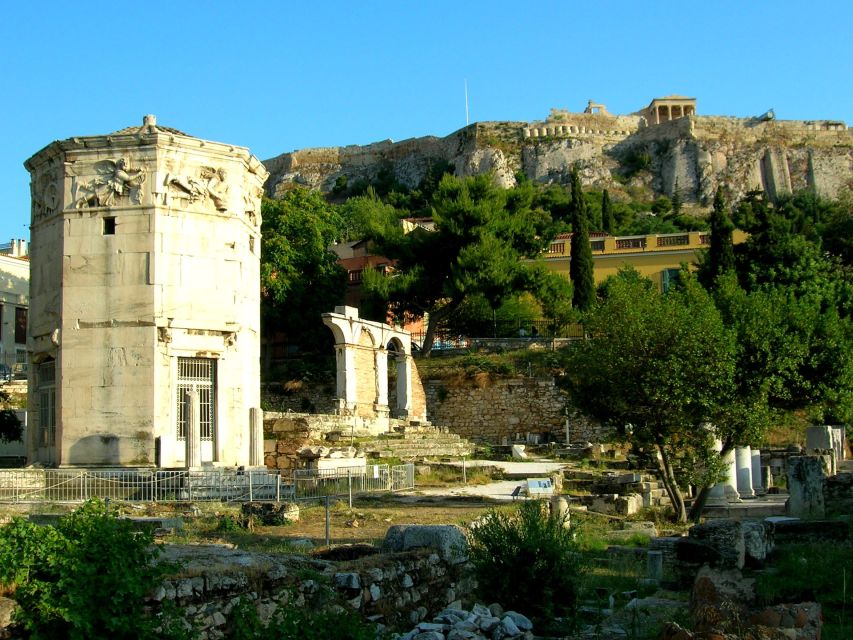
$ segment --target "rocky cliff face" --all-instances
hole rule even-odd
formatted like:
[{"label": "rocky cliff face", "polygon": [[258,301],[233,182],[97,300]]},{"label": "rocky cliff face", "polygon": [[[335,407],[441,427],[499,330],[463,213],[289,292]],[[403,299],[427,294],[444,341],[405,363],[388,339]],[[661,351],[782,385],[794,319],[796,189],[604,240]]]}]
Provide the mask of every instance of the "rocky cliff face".
[{"label": "rocky cliff face", "polygon": [[672,195],[676,190],[685,202],[708,206],[719,183],[729,186],[735,199],[752,190],[763,190],[772,197],[803,188],[812,188],[822,195],[834,198],[853,188],[853,136],[844,123],[829,121],[773,121],[692,115],[649,127],[641,117],[557,112],[542,123],[486,122],[473,124],[444,137],[413,138],[399,142],[385,141],[363,146],[304,149],[281,155],[264,163],[271,174],[266,184],[267,195],[277,197],[297,185],[329,192],[337,185],[374,180],[382,171],[391,172],[398,182],[414,188],[434,162],[449,163],[460,177],[491,171],[502,186],[512,187],[520,173],[537,182],[568,184],[571,166],[578,165],[584,185],[637,196]]}]

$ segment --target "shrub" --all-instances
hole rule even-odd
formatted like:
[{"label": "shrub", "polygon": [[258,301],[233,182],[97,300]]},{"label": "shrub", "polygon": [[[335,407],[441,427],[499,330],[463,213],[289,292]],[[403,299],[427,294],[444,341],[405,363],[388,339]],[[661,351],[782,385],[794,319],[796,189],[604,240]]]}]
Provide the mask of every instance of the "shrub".
[{"label": "shrub", "polygon": [[280,607],[266,626],[259,618],[256,609],[251,602],[244,600],[233,611],[231,630],[227,637],[231,640],[376,640],[377,634],[375,627],[367,623],[354,612],[337,609],[327,609],[317,610],[300,607]]},{"label": "shrub", "polygon": [[582,569],[572,531],[566,527],[563,519],[546,515],[543,510],[543,503],[536,501],[525,501],[514,511],[490,511],[470,532],[470,555],[481,596],[529,616],[540,623],[548,623],[555,617],[569,616],[577,609],[578,583]]},{"label": "shrub", "polygon": [[768,604],[783,602],[816,601],[821,603],[824,621],[823,638],[832,639],[850,638],[851,623],[849,610],[851,576],[853,564],[853,543],[849,542],[830,544],[811,543],[784,545],[775,550],[770,561],[776,572],[766,572],[759,575],[756,584],[756,593],[761,601]]},{"label": "shrub", "polygon": [[160,551],[153,543],[153,531],[137,531],[131,521],[121,518],[100,500],[91,500],[53,526],[37,526],[18,517],[0,530],[0,580],[21,606],[17,619],[36,638],[64,638],[73,639],[130,638],[139,639],[176,637],[169,630],[157,629],[163,621],[146,614],[144,604],[145,596],[158,585],[168,567],[152,562]]}]

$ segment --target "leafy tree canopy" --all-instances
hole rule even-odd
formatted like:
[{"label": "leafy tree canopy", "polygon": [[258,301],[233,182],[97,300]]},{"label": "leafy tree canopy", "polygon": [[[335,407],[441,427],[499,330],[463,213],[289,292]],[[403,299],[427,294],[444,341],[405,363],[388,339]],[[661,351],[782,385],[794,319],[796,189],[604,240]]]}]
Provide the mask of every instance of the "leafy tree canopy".
[{"label": "leafy tree canopy", "polygon": [[[399,211],[375,197],[366,196],[350,200],[345,208],[350,219],[355,220],[365,234],[373,243],[374,251],[394,261],[393,275],[385,278],[372,273],[364,279],[365,288],[388,301],[396,315],[430,316],[429,330],[424,342],[424,351],[429,352],[432,342],[432,332],[449,318],[469,296],[481,295],[494,310],[508,299],[526,290],[541,300],[547,296],[569,297],[569,284],[558,275],[548,273],[543,265],[534,261],[551,240],[557,228],[548,212],[534,205],[537,191],[529,182],[509,191],[497,187],[489,174],[462,179],[444,175],[430,200],[431,217],[435,226],[434,232],[418,228],[406,234],[398,223]],[[548,300],[547,309],[553,312],[562,308],[553,300]]]},{"label": "leafy tree canopy", "polygon": [[587,316],[585,327],[589,339],[574,344],[567,352],[566,380],[576,405],[605,422],[630,432],[632,442],[656,450],[662,480],[681,521],[687,518],[680,488],[693,480],[699,459],[706,462],[712,458],[712,432],[704,426],[731,397],[735,376],[736,337],[725,325],[711,298],[688,273],[683,272],[684,287],[664,294],[630,269],[609,280],[602,290],[604,296]]},{"label": "leafy tree canopy", "polygon": [[346,288],[346,271],[336,263],[336,256],[327,249],[341,238],[345,226],[336,206],[329,204],[319,193],[296,188],[279,200],[263,200],[263,212],[261,257],[262,317],[268,328],[283,327],[291,340],[309,342],[327,339],[327,330],[320,321],[320,313],[332,311],[335,305],[341,304]]}]

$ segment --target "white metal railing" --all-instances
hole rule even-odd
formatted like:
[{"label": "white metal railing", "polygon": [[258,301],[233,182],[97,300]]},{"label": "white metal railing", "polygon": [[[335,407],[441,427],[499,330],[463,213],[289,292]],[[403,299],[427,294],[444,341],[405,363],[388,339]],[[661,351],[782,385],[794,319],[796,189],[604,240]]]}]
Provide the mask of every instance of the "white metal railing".
[{"label": "white metal railing", "polygon": [[65,502],[82,502],[91,498],[141,502],[192,502],[215,501],[228,502],[293,500],[360,493],[409,489],[414,487],[414,466],[410,464],[391,467],[387,465],[372,465],[355,469],[298,470],[290,477],[266,470],[215,469],[207,470],[160,470],[138,469],[116,470],[67,469],[0,469],[0,503]]},{"label": "white metal railing", "polygon": [[234,469],[192,471],[138,470],[46,470],[29,469],[25,470],[0,470],[0,502],[81,502],[94,497],[119,501],[157,502],[274,500],[285,498],[292,492],[292,486],[279,475],[263,471],[241,471]]},{"label": "white metal railing", "polygon": [[307,469],[295,470],[293,474],[294,495],[296,499],[309,499],[327,496],[340,496],[374,492],[397,491],[414,488],[414,464],[408,464],[391,466],[387,465],[371,465],[363,467],[351,467],[322,470]]}]

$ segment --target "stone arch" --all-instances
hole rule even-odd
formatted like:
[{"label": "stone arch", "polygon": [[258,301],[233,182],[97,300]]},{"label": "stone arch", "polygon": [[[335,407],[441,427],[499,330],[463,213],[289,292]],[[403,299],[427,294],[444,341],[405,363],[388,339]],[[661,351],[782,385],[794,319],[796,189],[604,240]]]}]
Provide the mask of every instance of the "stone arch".
[{"label": "stone arch", "polygon": [[[411,336],[408,332],[380,323],[358,319],[358,310],[352,307],[336,307],[335,312],[323,314],[323,321],[332,331],[336,341],[337,377],[337,412],[342,415],[351,415],[387,421],[390,415],[405,419],[426,417],[411,415],[413,390],[412,375]],[[393,407],[389,406],[388,387],[388,367],[389,353],[394,359],[397,383]]]}]

